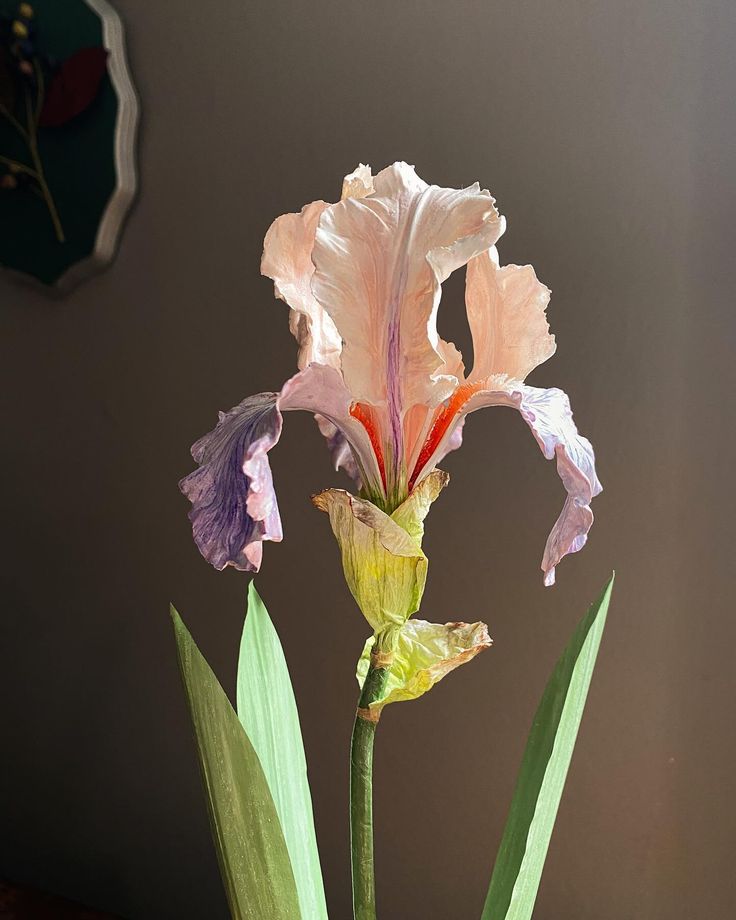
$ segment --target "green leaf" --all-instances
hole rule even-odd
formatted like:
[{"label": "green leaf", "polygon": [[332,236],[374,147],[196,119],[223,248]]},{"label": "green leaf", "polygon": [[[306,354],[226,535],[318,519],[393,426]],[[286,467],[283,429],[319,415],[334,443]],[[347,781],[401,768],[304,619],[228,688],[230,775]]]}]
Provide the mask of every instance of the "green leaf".
[{"label": "green leaf", "polygon": [[278,636],[263,602],[251,581],[248,598],[248,609],[241,641],[237,686],[237,705],[239,718],[257,753],[268,783],[282,827],[294,874],[302,916],[306,920],[327,920],[327,911],[315,831],[306,762],[297,708],[286,662]]},{"label": "green leaf", "polygon": [[171,608],[180,666],[193,723],[215,845],[232,917],[237,920],[301,920],[295,882],[285,841],[267,781],[257,755],[228,699],[175,609]]},{"label": "green leaf", "polygon": [[510,810],[490,884],[481,920],[529,920],[532,914],[551,836],[581,720],[605,622],[614,579],[613,574],[597,602],[593,604],[579,625],[557,664],[545,690],[531,728]]}]

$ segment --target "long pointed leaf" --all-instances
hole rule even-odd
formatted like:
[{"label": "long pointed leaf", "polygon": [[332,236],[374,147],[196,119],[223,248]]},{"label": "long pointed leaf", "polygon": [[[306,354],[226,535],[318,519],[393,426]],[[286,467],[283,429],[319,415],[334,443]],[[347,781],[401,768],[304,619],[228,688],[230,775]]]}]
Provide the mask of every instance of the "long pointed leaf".
[{"label": "long pointed leaf", "polygon": [[551,836],[581,720],[605,622],[614,579],[613,574],[597,602],[593,604],[579,625],[557,664],[544,692],[530,732],[510,810],[490,884],[481,920],[529,920],[532,914]]},{"label": "long pointed leaf", "polygon": [[327,911],[315,831],[306,762],[297,708],[286,662],[278,636],[264,604],[251,581],[248,598],[248,609],[241,641],[237,686],[237,705],[239,718],[259,757],[277,810],[291,860],[303,919],[327,920]]},{"label": "long pointed leaf", "polygon": [[176,611],[172,606],[171,611],[178,651],[180,667],[193,723],[215,845],[232,917],[236,920],[301,920],[295,882],[285,841],[267,781],[257,755],[227,697]]}]

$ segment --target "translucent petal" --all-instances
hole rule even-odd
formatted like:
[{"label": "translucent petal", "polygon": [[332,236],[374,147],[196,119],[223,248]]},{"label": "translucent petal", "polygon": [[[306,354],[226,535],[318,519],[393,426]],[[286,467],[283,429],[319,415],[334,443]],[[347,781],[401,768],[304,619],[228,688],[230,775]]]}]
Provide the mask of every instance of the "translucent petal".
[{"label": "translucent petal", "polygon": [[491,375],[503,374],[521,381],[536,367],[554,354],[556,348],[554,336],[550,334],[545,312],[550,296],[550,290],[538,280],[532,266],[509,265],[499,268],[497,252],[493,248],[468,262],[466,277],[466,308],[473,341],[474,365],[468,381],[484,380]]},{"label": "translucent petal", "polygon": [[368,165],[360,164],[351,174],[345,176],[343,182],[341,198],[362,198],[368,196],[374,192],[372,171]]},{"label": "translucent petal", "polygon": [[[195,541],[203,556],[218,570],[230,566],[243,571],[257,571],[261,565],[263,540],[282,540],[282,527],[267,453],[280,439],[283,411],[301,409],[315,413],[324,423],[340,428],[342,439],[334,450],[350,452],[354,469],[360,463],[360,475],[370,482],[378,476],[373,453],[365,429],[349,413],[350,397],[338,370],[320,365],[311,365],[287,381],[280,393],[264,393],[249,397],[228,412],[220,414],[217,426],[193,446],[191,454],[200,467],[180,481],[180,489],[193,504],[190,513]],[[344,455],[341,461],[350,464]]]},{"label": "translucent petal", "polygon": [[290,305],[290,328],[299,345],[298,368],[303,369],[313,362],[339,368],[341,341],[333,322],[311,293],[311,284],[314,268],[311,257],[318,220],[328,204],[322,200],[307,205],[298,213],[285,214],[274,221],[266,234],[260,272],[274,281],[274,295]]},{"label": "translucent petal", "polygon": [[504,228],[489,194],[476,185],[458,190],[426,185],[406,163],[398,163],[380,172],[373,180],[374,194],[361,198],[350,197],[325,210],[319,220],[312,257],[316,268],[312,281],[313,294],[331,316],[343,340],[342,371],[355,400],[388,407],[397,413],[415,403],[438,402],[447,392],[447,384],[434,378],[443,362],[435,323],[441,283],[451,272],[494,243]]},{"label": "translucent petal", "polygon": [[200,467],[180,481],[180,489],[192,503],[190,514],[195,542],[203,556],[219,571],[229,565],[243,571],[257,571],[261,564],[263,540],[282,540],[282,528],[267,455],[280,437],[282,419],[278,406],[278,393],[263,393],[248,398],[228,412],[220,414],[217,426],[192,446],[192,456]]},{"label": "translucent petal", "polygon": [[590,441],[579,434],[574,422],[568,396],[558,388],[545,389],[532,387],[502,378],[489,378],[463,409],[463,414],[488,406],[509,406],[517,409],[531,430],[544,456],[549,460],[556,459],[557,471],[568,494],[562,510],[546,542],[542,563],[545,585],[553,585],[555,580],[555,567],[565,555],[579,551],[585,544],[593,519],[590,502],[602,489],[595,467],[595,455]]}]

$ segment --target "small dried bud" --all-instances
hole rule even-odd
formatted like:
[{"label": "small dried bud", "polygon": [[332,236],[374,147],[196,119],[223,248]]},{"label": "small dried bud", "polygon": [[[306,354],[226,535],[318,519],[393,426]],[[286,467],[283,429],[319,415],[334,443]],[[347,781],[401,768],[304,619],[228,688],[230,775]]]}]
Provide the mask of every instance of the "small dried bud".
[{"label": "small dried bud", "polygon": [[16,188],[18,184],[17,180],[14,175],[8,173],[3,176],[0,180],[0,188],[7,190],[12,190]]}]

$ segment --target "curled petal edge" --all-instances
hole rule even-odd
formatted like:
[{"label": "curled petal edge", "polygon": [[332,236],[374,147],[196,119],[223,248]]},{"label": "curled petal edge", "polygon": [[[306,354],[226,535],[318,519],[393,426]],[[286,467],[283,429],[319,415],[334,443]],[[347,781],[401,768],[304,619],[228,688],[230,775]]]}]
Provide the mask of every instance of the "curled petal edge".
[{"label": "curled petal edge", "polygon": [[[505,227],[489,193],[476,184],[460,190],[430,186],[417,176],[413,167],[403,162],[391,165],[373,177],[371,188],[363,178],[349,177],[350,196],[321,213],[311,257],[316,269],[312,279],[312,294],[331,317],[342,339],[341,369],[356,400],[380,406],[386,401],[391,422],[397,427],[400,409],[426,402],[437,405],[458,381],[439,372],[445,363],[435,323],[443,281],[455,270],[496,242]],[[364,196],[355,196],[355,183],[371,190]]]},{"label": "curled petal edge", "polygon": [[274,281],[274,296],[290,306],[289,327],[298,344],[298,368],[304,370],[311,362],[337,367],[340,363],[341,341],[333,322],[312,294],[311,284],[314,268],[311,258],[317,224],[328,203],[319,200],[304,206],[300,212],[284,214],[274,220],[266,234],[261,262],[261,274]]},{"label": "curled petal edge", "polygon": [[279,441],[282,425],[278,393],[262,393],[248,398],[227,412],[221,412],[216,427],[193,445],[191,454],[200,467],[179,482],[180,491],[193,503],[189,514],[195,542],[203,556],[219,571],[230,565],[241,571],[258,571],[262,558],[262,543],[267,540],[281,541],[283,534],[267,453]]},{"label": "curled petal edge", "polygon": [[189,514],[195,542],[203,556],[218,570],[231,566],[241,571],[258,572],[262,559],[263,541],[281,541],[283,533],[267,452],[279,441],[282,428],[282,410],[302,409],[316,414],[343,432],[336,447],[337,458],[347,465],[349,452],[364,458],[363,467],[369,469],[370,446],[362,426],[349,415],[350,397],[336,368],[312,364],[286,382],[280,393],[266,392],[249,397],[227,412],[221,412],[216,427],[193,445],[191,454],[200,467],[179,481],[180,490],[193,503]]},{"label": "curled petal edge", "polygon": [[546,587],[555,584],[555,568],[565,556],[583,548],[594,519],[589,502],[603,490],[596,472],[594,450],[589,440],[579,434],[573,418],[568,396],[562,390],[555,388],[546,389],[533,387],[499,377],[486,380],[482,388],[471,397],[463,410],[463,415],[487,406],[503,405],[517,409],[528,426],[546,459],[556,459],[556,468],[568,495],[562,510],[547,539],[541,566]]},{"label": "curled petal edge", "polygon": [[524,380],[533,369],[550,358],[556,351],[555,337],[550,333],[546,313],[550,297],[550,290],[539,281],[531,265],[508,265],[500,267],[496,247],[492,248],[469,261],[466,276],[466,309],[473,342],[474,366],[466,381],[484,380],[493,375],[504,374],[513,379]]}]

